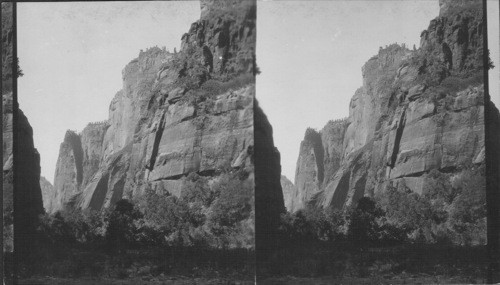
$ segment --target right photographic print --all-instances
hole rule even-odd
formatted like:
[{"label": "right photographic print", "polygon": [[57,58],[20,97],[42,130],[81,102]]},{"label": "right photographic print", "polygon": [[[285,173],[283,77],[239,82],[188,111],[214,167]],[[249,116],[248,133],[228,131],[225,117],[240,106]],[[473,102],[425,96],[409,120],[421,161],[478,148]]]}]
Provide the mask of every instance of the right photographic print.
[{"label": "right photographic print", "polygon": [[498,65],[498,2],[474,0],[425,0],[420,1],[262,1],[258,3],[257,63],[260,73],[257,77],[255,120],[257,282],[263,284],[461,284],[499,282],[498,269],[499,165],[500,118],[497,107],[500,103]]}]

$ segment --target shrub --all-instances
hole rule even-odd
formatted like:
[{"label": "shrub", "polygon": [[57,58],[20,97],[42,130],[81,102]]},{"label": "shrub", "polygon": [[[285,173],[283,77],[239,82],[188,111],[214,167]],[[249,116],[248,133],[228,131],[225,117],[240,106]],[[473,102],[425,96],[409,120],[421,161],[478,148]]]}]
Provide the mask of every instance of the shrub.
[{"label": "shrub", "polygon": [[280,234],[286,243],[304,242],[304,240],[315,241],[337,241],[343,239],[346,233],[347,220],[346,219],[346,212],[329,208],[325,209],[311,205],[307,205],[306,208],[293,213],[288,212],[281,215],[279,230]]},{"label": "shrub", "polygon": [[208,179],[199,175],[195,173],[190,173],[187,177],[181,193],[180,199],[187,203],[199,203],[206,207],[210,206],[216,197],[215,198],[215,193],[208,185]]},{"label": "shrub", "polygon": [[401,237],[405,234],[415,240],[420,239],[429,242],[434,242],[435,238],[433,234],[433,225],[438,225],[444,222],[446,218],[442,204],[437,200],[432,201],[426,196],[415,193],[405,187],[398,189],[393,187],[389,187],[384,195],[385,196],[380,202],[382,207],[386,213],[385,218],[381,220],[387,231],[387,239]]},{"label": "shrub", "polygon": [[484,170],[480,169],[466,168],[455,174],[442,173],[436,170],[431,171],[425,178],[424,188],[421,195],[415,193],[403,186],[398,188],[388,187],[386,191],[378,200],[386,215],[379,220],[379,224],[384,227],[385,234],[388,239],[402,237],[406,234],[407,238],[413,241],[432,243],[451,243],[463,245],[478,244],[484,244],[486,239],[486,200]]},{"label": "shrub", "polygon": [[118,249],[119,252],[127,245],[131,244],[135,241],[136,227],[134,222],[143,216],[131,201],[124,199],[120,199],[115,205],[110,215],[108,227],[106,233],[106,239],[111,249]]},{"label": "shrub", "polygon": [[143,198],[143,203],[140,208],[144,214],[144,218],[141,222],[139,239],[145,242],[154,242],[163,243],[169,245],[192,245],[196,238],[192,236],[194,229],[203,225],[205,221],[205,216],[202,212],[202,194],[200,189],[204,184],[203,179],[199,177],[197,181],[190,181],[193,183],[186,195],[183,188],[183,198],[178,198],[167,193],[159,194],[150,189],[147,189]]},{"label": "shrub", "polygon": [[212,190],[217,196],[212,208],[212,211],[209,218],[211,224],[214,225],[226,227],[233,227],[236,223],[249,218],[253,210],[253,183],[246,181],[241,181],[236,173],[226,173],[221,175],[220,179],[212,185]]},{"label": "shrub", "polygon": [[449,227],[455,234],[455,242],[464,245],[470,245],[485,244],[486,240],[486,200],[485,177],[481,173],[482,169],[474,171],[469,169],[463,172],[453,183],[453,188],[458,194],[449,207]]},{"label": "shrub", "polygon": [[46,214],[40,216],[39,220],[39,224],[38,231],[50,242],[54,244],[62,244],[73,243],[75,240],[74,236],[72,233],[72,229],[68,222],[64,218],[62,212],[59,211],[52,215]]},{"label": "shrub", "polygon": [[377,219],[381,217],[384,213],[372,199],[367,197],[364,197],[359,200],[355,209],[352,213],[350,217],[350,223],[348,231],[348,238],[352,241],[358,243],[367,243],[377,241],[379,238],[379,226],[377,223]]},{"label": "shrub", "polygon": [[105,211],[101,212],[90,210],[73,210],[71,211],[66,211],[62,212],[63,217],[70,228],[71,233],[75,241],[79,243],[94,243],[102,241],[106,233],[108,213]]}]

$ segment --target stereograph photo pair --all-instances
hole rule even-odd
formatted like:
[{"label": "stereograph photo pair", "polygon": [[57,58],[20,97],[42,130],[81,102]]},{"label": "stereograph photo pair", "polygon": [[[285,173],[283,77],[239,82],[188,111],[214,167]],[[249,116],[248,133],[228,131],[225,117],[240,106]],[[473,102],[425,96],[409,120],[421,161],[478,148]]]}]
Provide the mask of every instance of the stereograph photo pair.
[{"label": "stereograph photo pair", "polygon": [[500,116],[498,110],[498,40],[490,36],[489,29],[498,34],[498,2],[473,0],[399,1],[297,1],[205,0],[197,1],[110,2],[2,2],[3,226],[3,284],[376,284],[429,283],[460,284],[500,282],[499,187]]}]

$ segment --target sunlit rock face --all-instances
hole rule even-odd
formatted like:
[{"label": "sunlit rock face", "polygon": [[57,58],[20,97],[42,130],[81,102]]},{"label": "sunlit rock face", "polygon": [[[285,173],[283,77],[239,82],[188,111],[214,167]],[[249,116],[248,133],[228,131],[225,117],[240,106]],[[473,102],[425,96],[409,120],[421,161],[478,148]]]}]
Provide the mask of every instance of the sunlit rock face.
[{"label": "sunlit rock face", "polygon": [[311,203],[325,207],[343,208],[352,204],[362,197],[382,194],[388,186],[408,188],[420,194],[427,187],[429,173],[436,169],[451,181],[460,175],[465,168],[480,168],[485,162],[483,55],[484,22],[481,1],[465,1],[440,1],[440,16],[430,22],[428,29],[422,32],[420,48],[414,50],[395,44],[384,47],[362,67],[363,84],[355,93],[350,102],[348,118],[328,123],[321,131],[308,130],[300,148],[295,180],[296,192],[288,203],[293,213]]},{"label": "sunlit rock face", "polygon": [[185,177],[192,172],[215,179],[221,169],[252,169],[254,144],[253,103],[255,94],[254,65],[255,55],[255,1],[201,1],[202,15],[200,20],[192,24],[188,32],[181,37],[181,51],[172,53],[156,46],[140,52],[139,56],[126,65],[122,72],[123,86],[110,103],[108,120],[101,122],[91,123],[80,133],[68,132],[61,146],[54,182],[55,196],[51,212],[70,207],[88,208],[98,210],[109,207],[122,198],[134,199],[144,193],[147,187],[159,192],[168,192],[176,196],[181,195]]}]

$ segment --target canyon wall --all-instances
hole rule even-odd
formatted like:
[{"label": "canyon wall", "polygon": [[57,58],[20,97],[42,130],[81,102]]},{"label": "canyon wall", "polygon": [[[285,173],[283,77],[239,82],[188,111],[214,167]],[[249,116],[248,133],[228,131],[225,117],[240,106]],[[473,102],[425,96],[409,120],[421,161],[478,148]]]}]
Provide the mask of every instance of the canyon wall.
[{"label": "canyon wall", "polygon": [[296,171],[295,190],[288,210],[293,212],[305,207],[309,203],[325,207],[343,208],[352,204],[362,197],[382,195],[387,187],[406,188],[420,194],[429,186],[431,172],[436,171],[450,182],[458,178],[468,169],[484,169],[485,158],[484,95],[483,72],[483,50],[484,22],[481,1],[455,1],[443,0],[439,2],[441,9],[439,17],[431,21],[428,28],[421,33],[420,49],[410,50],[403,45],[392,44],[383,48],[362,67],[363,85],[355,93],[350,102],[348,118],[330,122],[319,132],[308,129],[301,145]]},{"label": "canyon wall", "polygon": [[[29,254],[33,247],[38,215],[44,212],[40,184],[40,156],[33,143],[33,131],[27,118],[18,107],[15,94],[15,80],[21,73],[16,60],[13,48],[15,37],[15,32],[13,28],[13,7],[11,3],[1,3],[2,23],[2,115],[3,125],[2,129],[3,157],[3,242],[3,251],[9,253],[14,252],[19,260]],[[10,260],[4,259],[5,265],[2,269],[6,278],[12,277]],[[8,284],[10,279],[4,279]]]},{"label": "canyon wall", "polygon": [[255,90],[254,76],[255,70],[255,17],[256,9],[254,1],[201,1],[202,15],[200,20],[192,24],[188,32],[182,36],[180,51],[174,53],[155,47],[143,51],[122,70],[123,86],[110,103],[109,116],[106,121],[90,124],[80,133],[68,131],[61,145],[54,180],[54,195],[49,212],[54,212],[70,207],[99,210],[109,207],[122,198],[134,199],[142,195],[146,189],[150,188],[158,192],[167,192],[180,197],[187,174],[194,173],[214,179],[222,169],[250,169],[253,173],[253,101]]},{"label": "canyon wall", "polygon": [[286,211],[284,203],[284,197],[280,183],[281,173],[281,160],[279,150],[274,146],[273,133],[273,129],[263,110],[259,106],[256,99],[254,102],[254,127],[255,149],[254,157],[255,161],[255,234],[256,252],[257,276],[261,276],[261,272],[265,271],[264,265],[266,260],[273,254],[274,249],[278,248],[280,241],[278,228],[280,224],[280,215]]}]

